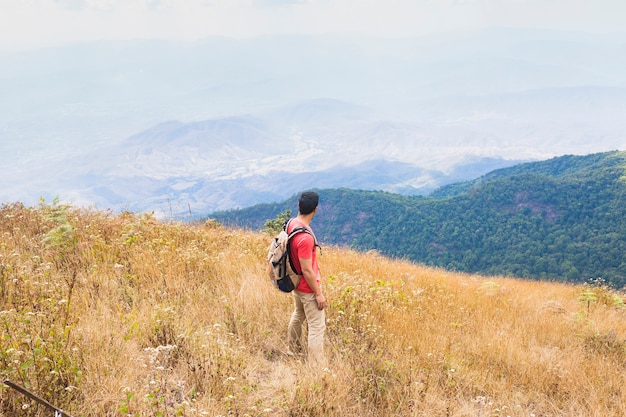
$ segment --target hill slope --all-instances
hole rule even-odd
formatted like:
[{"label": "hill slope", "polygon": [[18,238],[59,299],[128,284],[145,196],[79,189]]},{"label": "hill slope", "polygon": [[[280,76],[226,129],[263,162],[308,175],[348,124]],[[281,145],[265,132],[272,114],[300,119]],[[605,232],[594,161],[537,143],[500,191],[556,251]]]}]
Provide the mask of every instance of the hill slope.
[{"label": "hill slope", "polygon": [[[471,182],[456,184],[440,189],[430,197],[409,197],[386,193],[346,190],[321,190],[321,207],[314,221],[318,237],[323,243],[344,245],[363,250],[375,249],[386,255],[408,259],[454,270],[493,275],[504,274],[522,277],[581,282],[589,279],[602,278],[620,287],[626,284],[626,175],[626,152],[609,152],[584,156],[566,156],[535,163],[528,163],[495,171]],[[216,213],[211,216],[225,223],[260,229],[264,221],[287,209],[297,211],[296,196],[288,201],[271,205],[262,205],[238,211]]]},{"label": "hill slope", "polygon": [[[172,416],[228,415],[338,417],[377,416],[507,415],[518,417],[533,415],[626,416],[626,323],[623,296],[601,286],[575,286],[497,278],[489,280],[388,259],[374,253],[362,254],[328,245],[321,259],[327,300],[327,348],[330,369],[314,369],[284,354],[286,329],[293,303],[292,298],[271,288],[263,266],[269,235],[225,229],[212,223],[194,225],[158,222],[151,216],[77,210],[57,205],[29,208],[14,204],[0,209],[0,377],[19,383],[72,415],[90,417],[107,415]],[[0,415],[41,416],[51,414],[9,387],[0,385]]]}]

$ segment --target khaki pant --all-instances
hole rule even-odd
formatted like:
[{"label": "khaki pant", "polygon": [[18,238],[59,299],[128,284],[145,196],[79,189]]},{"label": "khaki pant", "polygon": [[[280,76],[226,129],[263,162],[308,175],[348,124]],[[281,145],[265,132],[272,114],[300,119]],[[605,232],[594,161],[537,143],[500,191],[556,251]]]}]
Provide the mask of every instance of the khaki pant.
[{"label": "khaki pant", "polygon": [[325,311],[318,309],[315,294],[301,292],[294,290],[294,310],[291,317],[288,329],[288,339],[290,352],[297,354],[302,353],[302,327],[306,319],[308,330],[308,358],[310,363],[325,366],[326,362],[324,350],[325,316]]}]

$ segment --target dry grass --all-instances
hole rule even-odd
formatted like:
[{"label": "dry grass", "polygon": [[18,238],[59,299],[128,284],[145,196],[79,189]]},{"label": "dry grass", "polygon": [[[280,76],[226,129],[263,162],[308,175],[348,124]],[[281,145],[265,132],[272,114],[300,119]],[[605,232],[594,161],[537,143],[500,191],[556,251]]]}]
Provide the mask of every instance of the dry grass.
[{"label": "dry grass", "polygon": [[[284,355],[286,328],[291,308],[291,298],[272,289],[262,266],[269,238],[263,234],[231,230],[210,223],[191,225],[160,223],[149,216],[77,210],[52,204],[31,208],[15,204],[0,208],[0,373],[77,416],[626,416],[626,322],[622,299],[605,286],[577,286],[457,274],[385,258],[374,253],[363,254],[325,246],[321,259],[329,303],[327,341],[329,369],[316,369]],[[42,416],[51,414],[5,386],[0,389],[0,416]]]}]

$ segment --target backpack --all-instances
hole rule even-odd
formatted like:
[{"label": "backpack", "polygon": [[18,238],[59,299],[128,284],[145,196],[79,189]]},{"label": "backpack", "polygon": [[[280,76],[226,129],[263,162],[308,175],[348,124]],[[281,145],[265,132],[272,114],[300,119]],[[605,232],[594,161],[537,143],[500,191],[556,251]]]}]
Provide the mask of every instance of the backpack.
[{"label": "backpack", "polygon": [[283,292],[292,292],[299,285],[301,274],[297,272],[289,254],[290,250],[290,241],[296,235],[304,232],[314,236],[307,228],[301,226],[297,227],[288,234],[287,232],[289,222],[294,219],[290,219],[284,223],[281,231],[272,241],[269,247],[267,258],[267,268],[272,284],[278,289]]}]

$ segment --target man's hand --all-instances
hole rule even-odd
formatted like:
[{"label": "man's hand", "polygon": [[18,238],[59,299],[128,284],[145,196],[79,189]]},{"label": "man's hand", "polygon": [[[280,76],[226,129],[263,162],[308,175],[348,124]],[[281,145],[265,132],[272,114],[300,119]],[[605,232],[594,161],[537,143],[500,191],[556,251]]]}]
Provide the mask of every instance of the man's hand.
[{"label": "man's hand", "polygon": [[323,310],[326,307],[327,303],[325,296],[324,297],[323,293],[319,293],[321,294],[316,295],[316,299],[318,308],[319,310]]}]

